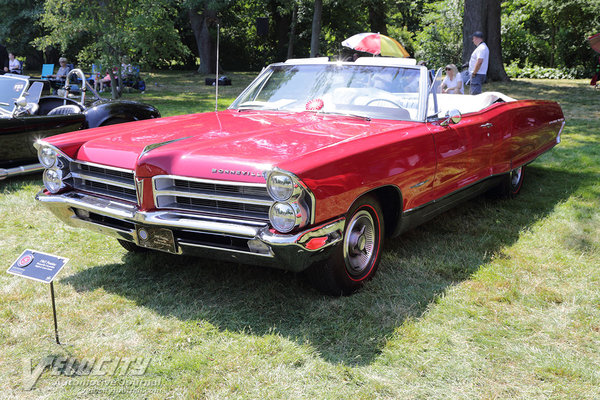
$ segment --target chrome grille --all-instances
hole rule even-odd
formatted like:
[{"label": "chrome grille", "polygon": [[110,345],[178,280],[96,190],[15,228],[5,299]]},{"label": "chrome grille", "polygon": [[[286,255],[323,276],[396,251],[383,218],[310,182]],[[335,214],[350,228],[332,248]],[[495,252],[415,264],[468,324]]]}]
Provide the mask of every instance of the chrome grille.
[{"label": "chrome grille", "polygon": [[134,177],[133,171],[118,168],[86,163],[76,162],[71,162],[71,174],[73,178],[75,188],[77,189],[117,198],[133,202],[137,201]]},{"label": "chrome grille", "polygon": [[265,184],[259,184],[208,180],[165,176],[158,176],[153,178],[153,186],[156,208],[163,208],[187,210],[227,216],[241,217],[268,221],[269,209],[273,202],[267,191]]}]

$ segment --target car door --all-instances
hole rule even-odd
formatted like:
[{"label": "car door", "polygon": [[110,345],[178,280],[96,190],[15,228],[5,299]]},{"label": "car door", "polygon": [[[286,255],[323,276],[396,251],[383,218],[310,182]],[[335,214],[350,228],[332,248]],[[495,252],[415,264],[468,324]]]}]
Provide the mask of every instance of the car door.
[{"label": "car door", "polygon": [[429,124],[430,130],[434,137],[437,162],[433,188],[434,198],[440,198],[476,182],[489,174],[490,156],[493,144],[494,132],[494,124],[486,119],[485,115],[472,113],[463,117],[459,123],[442,126],[438,124]]}]

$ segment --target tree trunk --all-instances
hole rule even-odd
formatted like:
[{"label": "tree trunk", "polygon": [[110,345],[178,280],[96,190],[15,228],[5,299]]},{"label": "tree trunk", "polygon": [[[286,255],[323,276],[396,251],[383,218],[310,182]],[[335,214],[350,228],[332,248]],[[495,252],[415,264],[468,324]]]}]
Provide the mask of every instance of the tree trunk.
[{"label": "tree trunk", "polygon": [[556,24],[553,23],[552,27],[551,46],[552,52],[551,50],[550,57],[550,67],[555,67],[555,61],[556,43],[556,39],[557,31]]},{"label": "tree trunk", "polygon": [[484,40],[488,47],[490,52],[488,69],[487,74],[488,79],[494,81],[508,81],[509,79],[505,71],[502,58],[501,46],[500,21],[501,15],[500,0],[465,0],[464,14],[463,19],[463,62],[468,63],[471,55],[475,47],[472,41],[472,34],[478,30],[484,32]]},{"label": "tree trunk", "polygon": [[322,14],[322,10],[323,0],[315,0],[312,26],[311,45],[310,57],[315,57],[319,56],[320,37]]},{"label": "tree trunk", "polygon": [[215,45],[211,37],[209,29],[209,22],[216,20],[216,11],[204,9],[201,14],[198,9],[189,9],[188,13],[193,33],[196,40],[197,47],[200,60],[200,65],[197,72],[201,74],[215,74],[216,60]]},{"label": "tree trunk", "polygon": [[296,34],[297,16],[298,8],[298,4],[294,3],[290,30],[289,37],[287,55],[287,59],[289,59],[293,58],[294,43],[294,39]]},{"label": "tree trunk", "polygon": [[383,35],[388,35],[386,20],[386,14],[387,10],[385,1],[379,0],[368,1],[368,22],[370,26],[371,32],[385,34]]},{"label": "tree trunk", "polygon": [[[108,69],[108,73],[110,77],[111,81],[111,91],[112,99],[118,99],[120,96],[120,91],[118,90],[117,83],[117,77],[119,74],[115,75],[113,69],[109,67]],[[121,84],[122,86],[122,81]]]},{"label": "tree trunk", "polygon": [[287,52],[287,45],[289,30],[291,23],[291,17],[289,11],[284,13],[280,12],[279,2],[271,1],[269,5],[273,21],[274,28],[272,32],[273,36],[272,37],[276,51],[276,60],[285,60]]}]

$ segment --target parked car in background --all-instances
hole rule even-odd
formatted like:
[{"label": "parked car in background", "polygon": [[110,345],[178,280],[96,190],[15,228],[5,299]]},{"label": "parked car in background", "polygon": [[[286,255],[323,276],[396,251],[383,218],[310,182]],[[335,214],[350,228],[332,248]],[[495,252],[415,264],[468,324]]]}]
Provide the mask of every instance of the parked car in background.
[{"label": "parked car in background", "polygon": [[[66,89],[63,96],[42,96],[43,82],[30,81],[29,77],[8,74],[0,76],[0,180],[16,175],[44,169],[37,161],[37,153],[33,146],[35,140],[61,133],[131,121],[161,117],[159,111],[150,105],[130,101],[102,99],[88,84],[78,89],[79,95],[75,97]],[[71,90],[74,78],[78,77],[82,82],[86,82],[83,73],[77,69],[70,71],[64,86]],[[89,92],[90,98],[86,97]]]},{"label": "parked car in background", "polygon": [[337,295],[352,293],[374,275],[382,255],[384,237],[394,237],[466,199],[492,189],[506,197],[520,193],[527,164],[559,143],[564,120],[560,106],[554,101],[516,100],[496,92],[473,96],[438,94],[439,77],[432,82],[427,67],[415,65],[414,59],[361,58],[354,62],[330,62],[325,59],[290,60],[267,67],[226,111],[171,117],[54,136],[36,144],[44,172],[45,189],[36,198],[67,224],[102,232],[116,238],[129,251],[152,249],[177,254],[190,254],[306,272],[315,285],[324,292]]}]

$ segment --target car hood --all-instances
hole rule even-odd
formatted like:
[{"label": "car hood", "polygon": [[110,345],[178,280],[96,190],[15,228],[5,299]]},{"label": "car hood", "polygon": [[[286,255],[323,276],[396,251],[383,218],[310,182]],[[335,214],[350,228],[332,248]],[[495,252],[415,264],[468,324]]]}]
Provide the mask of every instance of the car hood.
[{"label": "car hood", "polygon": [[162,174],[255,182],[264,181],[263,172],[283,163],[288,165],[299,158],[322,151],[342,142],[354,141],[383,131],[406,128],[416,123],[399,121],[371,121],[360,118],[328,115],[316,115],[312,113],[294,113],[228,110],[223,112],[186,115],[117,125],[88,131],[76,154],[78,160],[136,170],[136,174],[141,177]]}]

